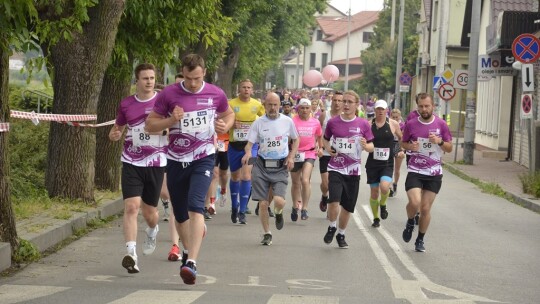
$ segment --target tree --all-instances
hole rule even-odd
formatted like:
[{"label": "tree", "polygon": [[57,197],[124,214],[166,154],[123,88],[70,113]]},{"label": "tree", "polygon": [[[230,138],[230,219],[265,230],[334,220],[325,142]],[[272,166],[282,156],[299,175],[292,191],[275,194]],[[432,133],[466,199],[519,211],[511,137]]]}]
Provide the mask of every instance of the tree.
[{"label": "tree", "polygon": [[[49,56],[52,69],[52,78],[54,93],[54,101],[53,112],[65,114],[95,114],[105,71],[109,63],[119,23],[125,4],[125,0],[97,1],[67,1],[62,5],[44,5],[39,8],[39,16],[44,21],[39,33],[49,33],[55,28],[48,26],[67,14],[73,14],[75,20],[87,21],[78,26],[79,30],[65,30],[62,36],[55,38],[45,35],[47,39],[40,40],[45,54]],[[51,124],[49,137],[48,166],[46,173],[46,186],[50,196],[63,197],[93,202],[95,141],[94,131],[86,128],[76,128],[60,124]]]},{"label": "tree", "polygon": [[[232,23],[230,18],[224,18],[221,14],[219,6],[219,0],[209,0],[205,1],[189,0],[179,2],[170,0],[158,1],[134,0],[128,2],[119,26],[114,52],[111,63],[107,69],[98,105],[98,120],[103,121],[114,120],[119,102],[130,93],[133,65],[135,61],[153,63],[160,68],[167,64],[177,64],[176,54],[183,45],[198,43],[205,48],[231,36],[229,30]],[[95,184],[97,188],[115,191],[119,188],[120,164],[119,159],[122,147],[120,142],[111,142],[108,138],[109,128],[99,128],[96,132],[96,165]]]},{"label": "tree", "polygon": [[[361,57],[363,64],[363,77],[360,81],[360,85],[354,88],[356,91],[384,96],[384,92],[395,92],[396,59],[397,49],[397,41],[391,42],[390,40],[392,0],[386,0],[384,8],[380,13],[369,48],[362,52]],[[405,18],[404,22],[403,57],[402,69],[412,74],[416,67],[416,61],[418,46],[418,36],[416,33],[417,18]],[[420,0],[409,0],[405,2],[405,15],[410,16],[419,11],[420,5]]]}]

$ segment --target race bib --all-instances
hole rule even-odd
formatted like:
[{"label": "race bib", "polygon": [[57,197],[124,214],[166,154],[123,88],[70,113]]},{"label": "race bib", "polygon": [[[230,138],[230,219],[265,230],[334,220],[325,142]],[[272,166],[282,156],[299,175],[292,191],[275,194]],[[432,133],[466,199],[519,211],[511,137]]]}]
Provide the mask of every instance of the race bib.
[{"label": "race bib", "polygon": [[247,136],[249,131],[250,125],[248,124],[241,124],[240,128],[235,128],[233,131],[233,140],[236,141],[247,141]]},{"label": "race bib", "polygon": [[334,148],[335,148],[337,153],[341,153],[350,154],[355,152],[356,148],[356,143],[355,139],[349,138],[335,138],[335,144]]},{"label": "race bib", "polygon": [[294,162],[304,162],[305,160],[305,152],[300,152],[296,154],[295,153]]},{"label": "race bib", "polygon": [[147,134],[144,130],[144,127],[140,127],[138,128],[133,128],[132,131],[132,135],[133,145],[137,147],[146,146],[159,146],[160,144],[160,136],[158,135],[151,135]]},{"label": "race bib", "polygon": [[181,133],[199,133],[206,132],[210,130],[210,118],[209,111],[205,110],[200,110],[202,111],[197,111],[185,112],[183,117],[181,121]]},{"label": "race bib", "polygon": [[282,151],[283,147],[281,145],[281,138],[275,137],[277,138],[267,138],[264,145],[265,151],[270,152],[278,152]]},{"label": "race bib", "polygon": [[419,136],[418,140],[419,148],[419,152],[423,154],[428,154],[436,151],[436,146],[435,144],[430,142],[428,138],[420,138]]},{"label": "race bib", "polygon": [[381,160],[385,161],[389,159],[390,153],[390,148],[378,148],[376,147],[375,146],[373,155],[375,160]]}]

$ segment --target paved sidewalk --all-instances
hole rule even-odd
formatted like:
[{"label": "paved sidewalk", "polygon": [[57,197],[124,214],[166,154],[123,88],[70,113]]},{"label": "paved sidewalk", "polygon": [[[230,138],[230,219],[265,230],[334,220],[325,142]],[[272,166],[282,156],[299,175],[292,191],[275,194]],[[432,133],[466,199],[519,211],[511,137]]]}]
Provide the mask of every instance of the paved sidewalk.
[{"label": "paved sidewalk", "polygon": [[473,165],[458,164],[463,161],[463,149],[461,144],[464,140],[460,139],[456,154],[456,146],[454,143],[454,150],[450,153],[444,154],[443,159],[444,164],[449,167],[457,170],[469,177],[478,179],[483,182],[497,184],[504,190],[509,198],[524,207],[540,213],[540,200],[529,194],[524,193],[520,179],[520,175],[529,173],[529,169],[513,161],[500,160],[500,157],[496,157],[496,152],[488,150],[482,151],[478,149],[474,149],[473,161]]}]

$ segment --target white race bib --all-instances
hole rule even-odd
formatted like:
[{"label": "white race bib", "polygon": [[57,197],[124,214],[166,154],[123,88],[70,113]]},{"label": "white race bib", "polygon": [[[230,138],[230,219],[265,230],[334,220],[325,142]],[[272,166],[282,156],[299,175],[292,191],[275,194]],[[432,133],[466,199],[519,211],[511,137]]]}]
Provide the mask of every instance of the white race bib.
[{"label": "white race bib", "polygon": [[304,162],[305,160],[305,152],[299,152],[295,155],[294,160],[294,162]]},{"label": "white race bib", "polygon": [[247,141],[247,136],[249,131],[250,125],[248,124],[241,124],[240,128],[235,128],[233,131],[233,140],[236,141]]},{"label": "white race bib", "polygon": [[225,145],[225,141],[221,140],[218,140],[217,143],[217,150],[220,152],[226,152]]},{"label": "white race bib", "polygon": [[206,132],[210,130],[210,116],[208,110],[197,111],[185,112],[183,117],[181,121],[181,133],[197,133]]},{"label": "white race bib", "polygon": [[375,147],[374,150],[373,156],[375,160],[381,160],[385,161],[389,159],[390,153],[390,148],[379,148]]},{"label": "white race bib", "polygon": [[133,145],[137,147],[146,146],[159,146],[160,144],[160,136],[158,135],[152,135],[146,134],[145,130],[144,132],[144,127],[140,127],[136,128],[132,128],[132,135]]},{"label": "white race bib", "polygon": [[281,145],[281,138],[276,137],[274,138],[267,138],[265,141],[264,146],[264,150],[267,152],[279,152],[283,150],[283,148]]},{"label": "white race bib", "polygon": [[419,136],[418,140],[419,148],[419,152],[423,154],[428,154],[436,151],[436,144],[430,142],[428,138],[420,138]]},{"label": "white race bib", "polygon": [[335,144],[334,148],[335,148],[337,153],[341,153],[350,154],[354,153],[356,149],[356,143],[355,139],[347,138],[335,138]]}]

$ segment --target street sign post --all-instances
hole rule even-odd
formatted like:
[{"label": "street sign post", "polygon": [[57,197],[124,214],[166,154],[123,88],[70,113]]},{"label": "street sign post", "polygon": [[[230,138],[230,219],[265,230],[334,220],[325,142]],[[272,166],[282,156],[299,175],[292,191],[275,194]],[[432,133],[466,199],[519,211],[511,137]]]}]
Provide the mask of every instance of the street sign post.
[{"label": "street sign post", "polygon": [[440,98],[446,101],[448,101],[452,99],[455,96],[456,92],[455,88],[450,83],[446,83],[442,85],[441,85],[438,90],[438,94]]},{"label": "street sign post", "polygon": [[522,70],[521,68],[522,76],[522,84],[523,92],[530,92],[534,91],[534,81],[533,64],[522,64]]},{"label": "street sign post", "polygon": [[517,60],[523,63],[534,63],[540,56],[540,40],[533,35],[528,33],[524,33],[515,38],[512,45],[512,52],[516,60]]}]

